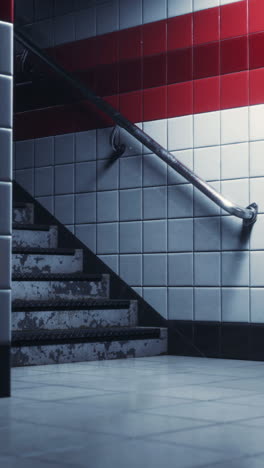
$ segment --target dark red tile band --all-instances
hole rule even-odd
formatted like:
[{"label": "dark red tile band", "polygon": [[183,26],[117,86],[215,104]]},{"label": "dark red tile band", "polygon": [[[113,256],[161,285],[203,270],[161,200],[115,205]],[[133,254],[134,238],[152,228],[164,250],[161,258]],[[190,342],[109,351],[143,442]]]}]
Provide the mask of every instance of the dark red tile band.
[{"label": "dark red tile band", "polygon": [[0,21],[12,23],[14,19],[14,1],[12,0],[1,0],[0,3]]}]

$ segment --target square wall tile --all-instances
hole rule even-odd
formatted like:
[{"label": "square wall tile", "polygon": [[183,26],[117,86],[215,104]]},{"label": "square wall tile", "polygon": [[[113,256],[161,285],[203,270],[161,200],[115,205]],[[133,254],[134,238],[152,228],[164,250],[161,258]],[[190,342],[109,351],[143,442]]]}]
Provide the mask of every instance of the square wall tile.
[{"label": "square wall tile", "polygon": [[[241,205],[245,207],[249,205],[249,180],[247,179],[242,179],[238,180],[222,181],[221,188],[222,195],[228,199],[229,200],[237,204]],[[225,215],[227,213],[223,210],[222,210]]]},{"label": "square wall tile", "polygon": [[75,188],[76,192],[86,192],[95,191],[96,189],[96,162],[85,162],[83,163],[79,163],[75,164]]},{"label": "square wall tile", "polygon": [[0,96],[1,108],[6,110],[4,111],[6,112],[2,112],[0,116],[0,128],[11,128],[12,126],[12,78],[1,76],[0,77]]},{"label": "square wall tile", "polygon": [[75,220],[76,224],[85,223],[89,223],[96,222],[96,194],[94,193],[87,193],[85,194],[76,194],[75,197],[75,209],[76,211],[75,216]]},{"label": "square wall tile", "polygon": [[147,23],[159,21],[166,18],[167,16],[167,0],[143,0],[143,23]]},{"label": "square wall tile", "polygon": [[12,140],[12,132],[9,130],[0,130],[0,143],[1,153],[0,176],[0,180],[8,182],[11,182],[13,178],[12,169],[12,164],[13,160],[12,155],[12,147],[13,149]]},{"label": "square wall tile", "polygon": [[43,138],[35,139],[35,167],[37,167],[50,166],[54,164],[54,137],[47,137]]},{"label": "square wall tile", "polygon": [[194,11],[196,11],[213,8],[219,6],[220,2],[220,0],[194,0]]},{"label": "square wall tile", "polygon": [[17,170],[15,176],[15,180],[27,191],[32,195],[34,196],[34,173],[33,169],[26,169],[24,170]]},{"label": "square wall tile", "polygon": [[118,30],[119,26],[119,17],[118,4],[117,0],[113,0],[102,4],[97,5],[96,25],[96,29],[97,35],[99,35],[107,33]]},{"label": "square wall tile", "polygon": [[119,182],[119,166],[118,161],[117,161],[111,165],[108,164],[107,161],[97,161],[97,189],[100,190],[114,190],[118,188]]},{"label": "square wall tile", "polygon": [[[125,152],[122,157],[123,158],[126,156],[131,156],[138,155],[142,154],[142,143],[141,143],[137,140],[125,130],[124,129],[120,129],[120,140],[121,144],[125,144],[126,148]],[[137,124],[138,127],[141,128],[143,124]]]},{"label": "square wall tile", "polygon": [[97,222],[101,222],[118,221],[119,215],[119,202],[118,191],[106,191],[102,192],[97,192]]},{"label": "square wall tile", "polygon": [[214,146],[210,147],[199,148],[194,150],[194,171],[202,178],[207,181],[220,180],[220,146]]},{"label": "square wall tile", "polygon": [[147,303],[151,305],[163,318],[167,319],[167,288],[143,288],[143,297]]},{"label": "square wall tile", "polygon": [[[171,153],[178,161],[182,163],[190,169],[193,170],[193,149],[189,150],[177,151]],[[168,184],[174,184],[172,185],[187,183],[189,182],[182,176],[173,168],[169,166],[168,167]]]},{"label": "square wall tile", "polygon": [[264,212],[264,195],[263,191],[264,187],[264,177],[261,177],[257,178],[251,178],[250,181],[250,200],[252,200],[252,202],[256,202],[258,204],[259,212]]},{"label": "square wall tile", "polygon": [[142,186],[142,156],[132,156],[134,157],[125,158],[120,160],[120,189],[127,188],[134,188]]},{"label": "square wall tile", "polygon": [[129,189],[127,190],[119,190],[120,206],[120,221],[125,221],[142,220],[142,189]]},{"label": "square wall tile", "polygon": [[91,7],[84,10],[76,11],[75,16],[76,40],[86,39],[87,38],[92,37],[96,35],[96,9],[95,7]]},{"label": "square wall tile", "polygon": [[193,286],[193,253],[180,253],[178,254],[168,254],[168,286]]},{"label": "square wall tile", "polygon": [[254,323],[264,323],[264,312],[263,308],[264,298],[264,289],[262,288],[251,288],[251,300],[250,298],[251,304],[251,322]]},{"label": "square wall tile", "polygon": [[168,218],[191,218],[193,215],[193,186],[190,184],[183,184],[185,185],[168,186]]},{"label": "square wall tile", "polygon": [[52,214],[54,214],[54,197],[52,196],[46,196],[42,197],[36,197],[36,200],[47,210]]},{"label": "square wall tile", "polygon": [[34,166],[34,140],[25,140],[23,141],[19,141],[15,143],[16,170],[22,169],[33,168]]},{"label": "square wall tile", "polygon": [[250,142],[250,176],[253,177],[264,176],[264,141],[258,141],[254,142]]},{"label": "square wall tile", "polygon": [[74,134],[68,134],[64,135],[61,135],[55,136],[55,164],[60,164],[73,163],[75,158],[74,157],[75,143]]},{"label": "square wall tile", "polygon": [[201,147],[214,146],[220,144],[220,112],[210,112],[206,113],[199,114],[194,116],[194,148]]},{"label": "square wall tile", "polygon": [[223,110],[221,112],[221,145],[225,144],[243,142],[249,140],[249,112],[248,107],[241,107],[239,108]]},{"label": "square wall tile", "polygon": [[118,253],[118,223],[105,223],[103,224],[97,224],[97,254],[111,254]]},{"label": "square wall tile", "polygon": [[[161,120],[157,120],[145,122],[143,122],[143,131],[153,138],[162,146],[166,149],[167,147],[167,122],[166,118]],[[148,148],[144,147],[143,148],[143,152],[146,153],[151,153],[151,152]]]},{"label": "square wall tile", "polygon": [[76,133],[76,161],[78,162],[95,160],[96,158],[96,130],[90,130],[88,131]]},{"label": "square wall tile", "polygon": [[220,286],[220,253],[202,252],[204,253],[194,253],[194,281],[196,286]]},{"label": "square wall tile", "polygon": [[[229,251],[238,250],[249,250],[249,241],[252,234],[248,229],[248,228],[243,225],[243,221],[239,218],[232,216],[223,216],[221,219],[222,245],[222,250],[226,251],[231,250]],[[253,230],[255,226],[254,224]]]},{"label": "square wall tile", "polygon": [[0,291],[1,314],[1,318],[0,339],[0,343],[2,344],[7,343],[11,341],[11,319],[10,315],[11,311],[11,291],[6,290],[8,291]]},{"label": "square wall tile", "polygon": [[249,286],[249,252],[235,252],[222,252],[222,286]]},{"label": "square wall tile", "polygon": [[252,227],[251,235],[250,240],[250,248],[253,250],[264,250],[264,215],[262,214],[263,215],[258,215],[258,217],[257,221]]},{"label": "square wall tile", "polygon": [[111,134],[113,130],[113,126],[109,128],[104,128],[96,130],[97,134],[96,140],[97,144],[97,159],[107,159],[112,156],[113,150],[110,143]]},{"label": "square wall tile", "polygon": [[12,41],[13,41],[12,34],[12,26],[1,21],[0,36],[1,49],[0,52],[0,74],[6,74],[11,75],[13,72],[13,62],[11,58],[11,54],[5,52],[7,51],[11,51],[13,46]]},{"label": "square wall tile", "polygon": [[172,118],[168,120],[168,147],[169,151],[185,149],[193,148],[193,116],[189,115],[191,116],[187,116]]},{"label": "square wall tile", "polygon": [[227,322],[249,322],[249,288],[222,288],[222,321]]},{"label": "square wall tile", "polygon": [[75,234],[77,238],[81,241],[90,249],[94,252],[96,252],[96,225],[94,224],[84,224],[82,225],[76,225],[75,230]]},{"label": "square wall tile", "polygon": [[119,273],[122,279],[131,286],[141,286],[142,284],[142,256],[140,255],[120,255],[120,273]]},{"label": "square wall tile", "polygon": [[129,0],[120,0],[120,29],[124,29],[128,28],[142,24],[142,0],[134,0],[133,3],[133,9],[131,6],[131,1]]},{"label": "square wall tile", "polygon": [[193,219],[174,219],[168,221],[168,251],[170,252],[193,251]]},{"label": "square wall tile", "polygon": [[[248,23],[247,6],[246,2],[239,0],[220,0],[220,4],[225,6],[221,8],[221,39],[234,36],[236,37],[245,35],[248,31]],[[238,2],[238,5],[233,5],[233,4]]]},{"label": "square wall tile", "polygon": [[241,144],[223,145],[221,148],[221,175],[222,179],[235,179],[249,177],[249,143],[239,143]]},{"label": "square wall tile", "polygon": [[119,225],[120,231],[119,229],[120,243],[120,253],[138,253],[142,252],[142,222],[121,222]]},{"label": "square wall tile", "polygon": [[221,240],[220,217],[206,217],[204,218],[198,218],[194,219],[194,247],[195,251],[216,251],[220,250],[221,246]]},{"label": "square wall tile", "polygon": [[150,154],[151,155],[143,155],[143,183],[144,187],[151,186],[159,186],[167,184],[167,164],[158,157],[158,156]]},{"label": "square wall tile", "polygon": [[113,271],[117,274],[119,274],[119,256],[117,255],[100,255],[99,258]]},{"label": "square wall tile", "polygon": [[74,224],[74,195],[63,195],[61,196],[55,196],[54,199],[55,212],[55,216],[61,223],[66,224]]},{"label": "square wall tile", "polygon": [[[54,37],[55,45],[60,45],[64,43],[74,42],[75,38],[75,28],[74,19],[75,19],[73,14],[66,14],[68,15],[58,16],[54,18]],[[38,41],[39,46],[43,46],[44,45],[42,41]]]},{"label": "square wall tile", "polygon": [[193,288],[177,288],[168,288],[168,320],[193,320],[194,316],[193,305]]},{"label": "square wall tile", "polygon": [[193,76],[195,80],[198,79],[206,78],[214,76],[218,76],[220,72],[220,43],[218,41],[210,43],[198,45],[194,47],[193,56]]},{"label": "square wall tile", "polygon": [[0,271],[0,289],[11,289],[11,256],[12,240],[10,236],[0,236],[0,250],[1,254]]},{"label": "square wall tile", "polygon": [[[198,189],[194,188],[194,215],[197,216],[215,216],[220,214],[220,207],[217,205],[205,195],[201,192]],[[220,192],[220,182],[210,182],[210,186],[216,190],[216,191]]]},{"label": "square wall tile", "polygon": [[54,171],[53,167],[44,167],[42,168],[36,168],[35,171],[35,196],[48,196],[53,195],[54,191]]},{"label": "square wall tile", "polygon": [[264,271],[263,267],[264,263],[264,252],[262,251],[258,251],[254,252],[250,252],[250,285],[253,287],[264,287]]},{"label": "square wall tile", "polygon": [[143,282],[144,286],[167,286],[167,254],[144,254],[143,257]]},{"label": "square wall tile", "polygon": [[11,226],[12,220],[11,221],[12,215],[12,183],[0,182],[0,231],[1,235],[11,235],[12,230]]},{"label": "square wall tile", "polygon": [[68,164],[66,165],[60,165],[55,167],[55,193],[56,195],[73,193],[74,191],[74,165],[72,164]]},{"label": "square wall tile", "polygon": [[158,253],[167,251],[167,220],[158,220],[156,221],[147,221],[143,222],[143,249],[144,253],[158,252]]},{"label": "square wall tile", "polygon": [[161,219],[167,217],[167,187],[153,187],[149,188],[143,188],[143,213],[144,219]]},{"label": "square wall tile", "polygon": [[220,288],[216,288],[210,287],[212,288],[194,288],[194,319],[197,321],[208,321],[221,322],[221,292]]},{"label": "square wall tile", "polygon": [[193,4],[192,0],[176,0],[178,1],[172,0],[168,0],[168,16],[171,17],[182,15],[193,12]]}]

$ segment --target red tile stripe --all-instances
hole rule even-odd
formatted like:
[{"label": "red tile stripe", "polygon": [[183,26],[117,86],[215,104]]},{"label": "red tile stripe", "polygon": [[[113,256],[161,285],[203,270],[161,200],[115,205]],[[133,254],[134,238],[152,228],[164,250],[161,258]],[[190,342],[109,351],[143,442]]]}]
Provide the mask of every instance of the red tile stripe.
[{"label": "red tile stripe", "polygon": [[14,4],[13,0],[1,0],[0,3],[0,21],[8,22],[12,23],[14,18]]},{"label": "red tile stripe", "polygon": [[[152,120],[256,104],[264,102],[263,80],[264,72],[264,0],[243,0],[242,1],[129,29],[57,47],[51,51],[59,62],[68,69],[75,72],[99,94],[110,100],[133,122]],[[64,106],[53,109],[44,109],[16,115],[16,139],[30,138],[90,129],[111,125],[111,121],[86,104],[81,106]]]}]

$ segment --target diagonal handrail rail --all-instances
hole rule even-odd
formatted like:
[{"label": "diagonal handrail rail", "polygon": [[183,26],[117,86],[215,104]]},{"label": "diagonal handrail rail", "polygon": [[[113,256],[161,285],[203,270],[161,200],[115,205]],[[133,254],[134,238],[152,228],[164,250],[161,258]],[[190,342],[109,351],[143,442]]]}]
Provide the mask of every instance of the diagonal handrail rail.
[{"label": "diagonal handrail rail", "polygon": [[178,160],[168,151],[152,138],[138,127],[126,118],[110,104],[97,95],[71,73],[67,71],[54,61],[23,33],[15,28],[14,33],[15,39],[31,52],[37,56],[74,88],[79,90],[84,97],[90,101],[99,109],[107,115],[118,125],[125,130],[158,156],[187,180],[216,204],[230,214],[235,216],[244,220],[244,224],[248,225],[252,224],[256,221],[258,212],[258,206],[255,202],[244,208],[228,200],[205,181],[197,175],[186,166]]}]

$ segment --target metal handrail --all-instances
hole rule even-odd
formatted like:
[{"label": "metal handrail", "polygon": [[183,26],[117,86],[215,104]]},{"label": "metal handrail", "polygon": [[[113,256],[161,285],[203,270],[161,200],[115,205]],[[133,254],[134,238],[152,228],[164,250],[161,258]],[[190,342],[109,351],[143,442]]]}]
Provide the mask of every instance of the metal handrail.
[{"label": "metal handrail", "polygon": [[252,224],[257,220],[258,208],[257,203],[253,203],[246,208],[244,208],[232,202],[231,202],[213,188],[205,181],[198,176],[186,166],[174,157],[173,155],[147,134],[126,118],[110,104],[98,96],[79,80],[71,73],[66,71],[58,64],[54,61],[25,35],[19,30],[15,29],[14,34],[16,40],[38,57],[44,62],[53,70],[63,78],[73,87],[79,90],[84,97],[92,102],[97,107],[111,118],[119,126],[124,129],[164,161],[215,203],[230,214],[242,219],[246,225]]}]

